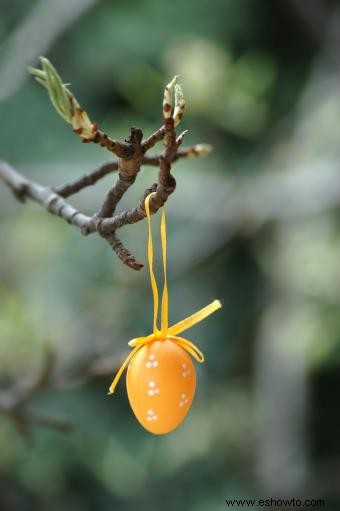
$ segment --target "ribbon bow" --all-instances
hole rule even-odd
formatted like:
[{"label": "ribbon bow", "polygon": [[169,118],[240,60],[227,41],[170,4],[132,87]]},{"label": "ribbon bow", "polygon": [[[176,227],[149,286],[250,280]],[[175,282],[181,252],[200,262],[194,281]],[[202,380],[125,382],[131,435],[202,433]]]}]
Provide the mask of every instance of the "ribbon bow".
[{"label": "ribbon bow", "polygon": [[136,338],[132,340],[128,343],[133,349],[125,359],[117,373],[109,389],[109,394],[114,393],[117,384],[124,370],[136,353],[145,345],[153,342],[157,340],[171,340],[179,346],[187,351],[196,361],[200,363],[204,362],[204,355],[197,346],[190,341],[177,335],[201,321],[217,310],[222,307],[221,302],[216,300],[200,310],[172,326],[168,327],[168,292],[166,266],[166,222],[165,207],[162,208],[161,227],[161,239],[164,279],[164,283],[161,306],[161,328],[159,329],[157,323],[159,304],[159,297],[157,284],[153,269],[153,250],[152,231],[150,209],[150,198],[155,192],[148,194],[145,200],[145,207],[148,223],[148,254],[149,270],[154,303],[153,326],[153,331],[150,335]]}]

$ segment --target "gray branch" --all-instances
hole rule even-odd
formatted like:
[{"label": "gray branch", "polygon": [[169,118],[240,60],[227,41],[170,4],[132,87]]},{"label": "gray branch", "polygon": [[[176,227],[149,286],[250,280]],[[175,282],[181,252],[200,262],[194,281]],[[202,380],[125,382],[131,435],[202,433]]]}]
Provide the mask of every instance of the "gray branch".
[{"label": "gray branch", "polygon": [[23,202],[27,197],[42,205],[47,210],[51,213],[60,217],[81,230],[85,229],[91,220],[89,216],[82,214],[50,188],[49,187],[45,187],[33,181],[27,179],[19,173],[6,162],[0,162],[0,177],[13,192],[18,199]]}]

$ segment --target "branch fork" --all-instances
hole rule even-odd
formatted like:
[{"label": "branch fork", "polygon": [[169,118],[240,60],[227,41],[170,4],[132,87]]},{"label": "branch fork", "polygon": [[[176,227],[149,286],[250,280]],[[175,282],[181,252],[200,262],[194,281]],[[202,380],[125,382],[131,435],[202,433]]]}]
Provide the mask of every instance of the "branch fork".
[{"label": "branch fork", "polygon": [[[41,69],[30,68],[31,73],[39,83],[45,87],[56,110],[62,118],[72,126],[73,130],[84,143],[96,143],[105,148],[115,156],[115,160],[105,163],[93,171],[69,183],[51,188],[45,187],[26,178],[20,174],[6,162],[0,162],[0,177],[13,192],[16,198],[23,202],[29,198],[41,204],[47,211],[62,218],[72,225],[78,227],[83,235],[96,233],[106,240],[122,262],[134,270],[140,270],[143,266],[123,244],[117,235],[117,230],[127,225],[141,221],[146,217],[144,202],[145,198],[151,191],[155,192],[150,201],[150,211],[153,215],[161,208],[175,189],[177,183],[171,172],[172,164],[180,158],[204,156],[210,153],[211,146],[202,144],[180,149],[187,130],[176,136],[176,128],[182,120],[186,106],[184,95],[177,76],[165,87],[162,106],[163,114],[163,124],[158,130],[143,141],[143,131],[137,127],[132,127],[128,140],[120,141],[113,139],[99,129],[97,123],[92,122],[88,114],[80,105],[68,85],[64,84],[56,69],[46,58],[41,58]],[[95,184],[105,176],[117,171],[117,178],[108,191],[98,211],[91,216],[86,215],[77,210],[65,199],[87,187]],[[142,165],[156,166],[159,168],[158,181],[145,191],[136,207],[116,213],[117,206],[124,195],[135,182]],[[156,156],[147,156],[148,151],[164,139],[164,151]]]}]

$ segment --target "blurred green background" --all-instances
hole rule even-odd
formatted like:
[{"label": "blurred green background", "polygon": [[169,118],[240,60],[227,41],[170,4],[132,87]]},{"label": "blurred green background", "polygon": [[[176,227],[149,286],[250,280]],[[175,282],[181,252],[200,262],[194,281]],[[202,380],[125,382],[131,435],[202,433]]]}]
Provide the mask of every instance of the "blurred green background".
[{"label": "blurred green background", "polygon": [[[340,422],[339,399],[340,371],[340,167],[339,119],[340,115],[340,2],[321,0],[193,0],[168,2],[149,0],[0,0],[0,155],[27,176],[45,184],[59,184],[88,171],[111,157],[103,148],[81,143],[53,110],[45,92],[25,71],[44,54],[54,63],[94,121],[115,138],[127,138],[130,126],[140,126],[146,136],[160,126],[162,87],[175,74],[180,74],[188,107],[182,127],[190,131],[185,143],[211,143],[215,150],[209,157],[178,162],[174,168],[178,188],[168,203],[170,306],[171,322],[178,321],[217,297],[224,301],[222,310],[186,334],[203,349],[207,362],[198,368],[198,388],[191,412],[178,430],[164,437],[154,437],[140,428],[129,408],[123,379],[116,396],[106,397],[110,375],[74,378],[73,384],[40,391],[28,404],[32,412],[70,419],[75,426],[68,434],[33,424],[29,426],[30,439],[24,439],[9,416],[0,414],[0,511],[75,511],[110,510],[219,511],[227,508],[226,498],[325,498],[324,510],[340,509]],[[152,302],[147,271],[136,273],[121,264],[105,243],[95,236],[83,238],[76,230],[29,201],[25,206],[15,201],[7,188],[0,183],[0,382],[3,393],[39,374],[47,342],[56,355],[55,378],[61,381],[73,374],[82,375],[82,368],[112,356],[112,374],[126,352],[128,340],[151,331]],[[90,214],[97,210],[113,177],[108,175],[99,185],[73,197],[71,202]],[[146,261],[146,225],[141,223],[121,230],[121,237],[138,259]],[[144,189],[156,179],[156,168],[145,168],[120,206],[134,205]]]}]

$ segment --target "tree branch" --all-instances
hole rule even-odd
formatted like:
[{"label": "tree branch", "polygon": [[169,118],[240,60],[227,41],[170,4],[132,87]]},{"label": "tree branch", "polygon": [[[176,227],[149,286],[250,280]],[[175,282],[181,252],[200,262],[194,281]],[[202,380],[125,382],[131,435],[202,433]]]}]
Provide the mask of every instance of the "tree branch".
[{"label": "tree branch", "polygon": [[60,431],[68,431],[72,426],[71,422],[65,419],[47,416],[29,408],[28,405],[30,400],[38,393],[47,388],[52,386],[51,377],[54,369],[55,355],[53,351],[47,345],[44,359],[40,370],[37,375],[25,382],[20,381],[19,385],[13,387],[4,392],[0,393],[0,412],[11,417],[19,432],[27,439],[29,439],[29,433],[28,424],[34,423],[50,427]]},{"label": "tree branch", "polygon": [[[208,144],[196,144],[196,145],[180,149],[173,155],[172,164],[180,159],[183,159],[195,157],[206,156],[212,151],[212,146]],[[144,156],[142,163],[142,165],[159,166],[159,161],[162,155],[158,154],[153,156]]]},{"label": "tree branch", "polygon": [[107,175],[113,172],[118,170],[118,162],[114,161],[112,162],[108,162],[101,165],[93,171],[69,183],[52,188],[54,189],[52,190],[62,197],[66,198],[80,191],[84,188],[93,185],[98,181]]},{"label": "tree branch", "polygon": [[91,222],[91,217],[82,214],[50,188],[49,187],[45,187],[26,178],[20,174],[6,162],[0,162],[0,176],[12,191],[18,200],[24,202],[27,197],[42,205],[46,210],[55,215],[59,216],[71,224],[77,227],[81,230],[85,229],[88,223]]},{"label": "tree branch", "polygon": [[130,158],[118,158],[118,166],[119,174],[116,183],[112,186],[108,192],[100,210],[97,215],[100,218],[112,216],[115,211],[117,205],[129,187],[133,184],[140,169],[143,157],[141,142],[143,136],[142,131],[138,128],[133,127],[131,130],[131,134],[129,139],[126,143]]},{"label": "tree branch", "polygon": [[[163,126],[144,141],[142,130],[132,126],[129,138],[123,142],[112,139],[98,129],[97,124],[92,122],[87,113],[80,105],[74,95],[63,82],[56,69],[47,59],[42,57],[41,61],[42,69],[31,68],[31,72],[38,82],[47,89],[53,105],[60,116],[73,127],[73,131],[79,135],[84,142],[95,142],[106,148],[118,157],[117,161],[104,164],[92,172],[64,185],[53,188],[43,186],[22,176],[6,162],[0,162],[0,176],[21,202],[29,198],[39,203],[47,210],[79,228],[83,236],[95,232],[107,241],[119,258],[130,268],[139,270],[143,267],[117,237],[116,230],[126,225],[135,223],[145,218],[144,200],[151,190],[155,192],[150,202],[150,210],[152,214],[162,207],[176,187],[176,182],[171,173],[171,166],[174,161],[184,157],[204,155],[210,153],[210,146],[198,145],[178,151],[186,132],[184,132],[176,139],[176,127],[182,119],[185,109],[185,102],[182,90],[177,83],[177,76],[165,87],[163,101]],[[118,170],[118,175],[116,180],[107,192],[99,211],[91,217],[80,212],[64,199],[91,185],[109,173]],[[159,165],[158,183],[145,191],[137,207],[115,214],[117,206],[123,196],[134,183],[143,164]],[[163,154],[148,158],[146,152],[165,137],[165,148]]]},{"label": "tree branch", "polygon": [[[122,243],[114,232],[125,225],[135,223],[145,218],[144,202],[147,195],[152,192],[156,192],[151,201],[150,206],[151,213],[155,213],[166,201],[169,195],[174,191],[176,184],[175,180],[170,171],[172,162],[180,158],[192,155],[199,155],[208,153],[206,146],[195,146],[178,151],[179,147],[182,142],[185,132],[176,139],[175,128],[173,118],[165,119],[164,133],[166,144],[164,154],[156,157],[160,168],[159,173],[159,182],[146,189],[137,207],[122,212],[113,216],[116,207],[123,195],[134,182],[142,164],[146,159],[141,141],[143,133],[137,128],[132,128],[130,138],[125,143],[128,148],[128,152],[133,157],[125,158],[119,158],[117,162],[110,162],[103,165],[94,171],[70,183],[55,188],[45,187],[19,174],[15,169],[5,162],[0,162],[0,177],[14,193],[17,199],[23,202],[28,198],[34,200],[50,212],[62,218],[70,224],[79,228],[82,234],[86,235],[95,232],[105,239],[121,260],[129,267],[139,271],[143,266]],[[65,198],[90,185],[95,183],[105,175],[117,169],[119,170],[118,179],[108,192],[99,212],[92,216],[85,215],[73,207]],[[147,163],[156,164],[152,157]]]},{"label": "tree branch", "polygon": [[165,128],[166,127],[162,126],[155,132],[144,141],[142,143],[143,152],[145,153],[163,139],[165,135]]},{"label": "tree branch", "polygon": [[102,237],[106,240],[122,262],[130,268],[138,271],[142,269],[144,265],[136,260],[135,256],[133,256],[129,250],[125,247],[121,241],[117,236],[115,232],[109,232],[107,233],[100,233]]},{"label": "tree branch", "polygon": [[166,146],[164,154],[159,157],[159,163],[160,167],[159,174],[159,182],[145,191],[137,207],[125,211],[120,214],[113,217],[100,220],[96,227],[99,232],[103,235],[107,234],[120,228],[125,225],[132,224],[143,220],[146,216],[144,202],[147,195],[152,192],[156,192],[150,201],[150,210],[151,214],[156,213],[164,204],[171,193],[175,190],[176,184],[175,178],[171,174],[171,164],[175,156],[179,146],[182,142],[186,132],[182,133],[176,140],[176,136],[173,119],[170,118],[166,120],[165,132],[166,140]]},{"label": "tree branch", "polygon": [[20,380],[19,384],[14,385],[5,391],[0,392],[0,413],[7,415],[12,419],[18,431],[25,439],[30,440],[30,435],[29,424],[35,424],[54,429],[62,432],[66,432],[73,428],[73,423],[67,419],[58,417],[51,417],[35,410],[30,407],[30,400],[45,390],[67,389],[76,384],[81,384],[93,378],[109,375],[118,370],[120,365],[119,361],[121,357],[113,358],[112,356],[103,358],[95,358],[91,357],[84,363],[77,367],[74,371],[67,375],[58,376],[54,374],[56,357],[54,351],[48,346],[46,346],[45,356],[40,369],[37,374],[25,381]]},{"label": "tree branch", "polygon": [[99,130],[96,130],[93,138],[84,138],[83,141],[85,143],[92,142],[97,143],[101,146],[105,148],[120,158],[129,158],[131,155],[131,148],[129,144],[115,140],[111,139],[107,134]]},{"label": "tree branch", "polygon": [[[118,161],[112,161],[104,163],[94,170],[69,183],[52,188],[61,197],[66,198],[77,193],[86,187],[96,184],[101,179],[107,175],[117,171],[118,169]],[[176,153],[172,161],[173,163],[181,159],[204,156],[208,155],[211,151],[213,147],[208,144],[196,144],[196,145],[180,149]],[[161,154],[150,156],[144,156],[141,165],[152,166],[158,167]]]},{"label": "tree branch", "polygon": [[103,235],[111,233],[113,231],[117,230],[126,225],[133,224],[138,222],[142,220],[146,217],[146,213],[144,207],[145,198],[152,192],[156,192],[157,188],[157,183],[152,185],[152,186],[145,190],[140,200],[138,205],[134,208],[126,210],[121,213],[116,215],[112,218],[104,219],[100,221],[100,225],[97,227]]}]

